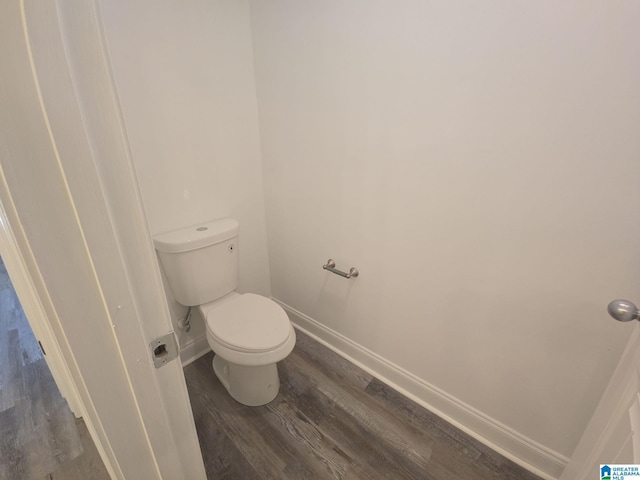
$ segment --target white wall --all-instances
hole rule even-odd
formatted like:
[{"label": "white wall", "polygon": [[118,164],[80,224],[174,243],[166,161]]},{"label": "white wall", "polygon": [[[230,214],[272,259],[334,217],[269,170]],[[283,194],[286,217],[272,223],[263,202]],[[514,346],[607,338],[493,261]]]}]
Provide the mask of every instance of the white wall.
[{"label": "white wall", "polygon": [[[640,274],[640,135],[640,61],[637,54],[639,2],[536,2],[487,0],[482,2],[368,1],[276,1],[251,3],[273,297],[305,315],[331,338],[345,337],[412,375],[530,447],[551,454],[561,463],[571,454],[623,349],[629,329],[606,318],[606,304],[615,297],[639,298]],[[350,282],[321,270],[330,256],[340,268],[359,267],[362,276]]]},{"label": "white wall", "polygon": [[[100,1],[111,62],[150,228],[154,234],[229,216],[237,219],[241,224],[240,290],[270,295],[261,161],[248,3],[243,1],[221,0],[195,0],[187,2],[138,0]],[[182,346],[204,334],[202,320],[196,317],[190,334],[176,329]],[[169,289],[169,296],[175,322],[185,310],[173,301]]]},{"label": "white wall", "polygon": [[[625,344],[627,329],[606,319],[604,308],[612,297],[635,297],[640,278],[638,207],[640,101],[637,94],[640,72],[636,53],[638,6],[634,1],[539,3],[490,0],[483,2],[288,1],[250,2],[227,0],[101,2],[107,44],[152,234],[228,215],[239,219],[242,225],[241,290],[270,294],[264,211],[266,198],[272,295],[327,333],[362,347],[508,435],[561,461],[571,453]],[[349,282],[322,271],[321,266],[331,256],[344,270],[355,264],[363,274]],[[201,322],[180,339],[184,345],[203,333]],[[174,321],[185,311],[174,305]],[[259,139],[256,83],[260,110]]]}]

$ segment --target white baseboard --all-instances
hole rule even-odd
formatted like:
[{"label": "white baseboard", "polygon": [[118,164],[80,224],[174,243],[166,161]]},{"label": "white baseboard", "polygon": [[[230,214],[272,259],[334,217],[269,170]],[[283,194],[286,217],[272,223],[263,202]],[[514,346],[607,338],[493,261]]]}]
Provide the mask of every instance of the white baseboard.
[{"label": "white baseboard", "polygon": [[557,480],[568,463],[568,458],[536,442],[477,410],[371,351],[282,302],[274,298],[287,312],[294,326],[412,400],[421,405],[492,449],[546,480]]},{"label": "white baseboard", "polygon": [[203,334],[180,348],[180,357],[183,367],[188,365],[203,356],[211,350],[206,338],[206,334]]}]

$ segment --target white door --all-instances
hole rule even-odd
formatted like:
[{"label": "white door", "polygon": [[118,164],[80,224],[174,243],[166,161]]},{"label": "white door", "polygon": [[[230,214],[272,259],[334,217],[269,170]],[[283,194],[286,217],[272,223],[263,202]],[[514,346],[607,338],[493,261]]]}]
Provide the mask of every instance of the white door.
[{"label": "white door", "polygon": [[11,233],[13,254],[22,262],[34,300],[39,303],[59,350],[62,375],[76,388],[85,421],[113,479],[202,479],[206,478],[180,361],[176,359],[156,368],[152,360],[151,341],[166,335],[168,345],[173,333],[155,254],[147,227],[102,43],[98,15],[92,0],[7,0],[0,5],[0,198]]},{"label": "white door", "polygon": [[612,327],[629,328],[630,339],[618,365],[595,411],[593,416],[560,479],[561,480],[584,480],[598,477],[600,464],[640,464],[640,330],[640,324],[634,320],[632,324],[624,325],[612,325]]}]

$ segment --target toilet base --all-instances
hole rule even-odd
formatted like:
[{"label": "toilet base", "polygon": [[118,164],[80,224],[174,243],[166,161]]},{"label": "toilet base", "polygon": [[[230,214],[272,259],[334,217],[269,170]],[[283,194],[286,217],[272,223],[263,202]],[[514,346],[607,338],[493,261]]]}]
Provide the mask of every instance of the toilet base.
[{"label": "toilet base", "polygon": [[246,366],[234,364],[227,361],[220,356],[216,354],[213,360],[213,370],[217,377],[232,397],[240,403],[249,406],[258,406],[266,404],[272,401],[278,394],[280,383],[276,363],[263,366]]}]

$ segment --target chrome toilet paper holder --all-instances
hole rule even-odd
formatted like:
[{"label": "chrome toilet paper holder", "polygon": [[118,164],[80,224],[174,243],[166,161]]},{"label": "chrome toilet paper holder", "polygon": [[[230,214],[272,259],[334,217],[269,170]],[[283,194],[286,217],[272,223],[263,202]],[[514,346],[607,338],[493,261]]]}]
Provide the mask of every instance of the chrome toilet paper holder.
[{"label": "chrome toilet paper holder", "polygon": [[359,277],[359,271],[354,267],[350,268],[348,273],[335,268],[336,265],[334,259],[328,259],[327,264],[323,265],[323,269],[327,270],[333,273],[348,279],[354,277]]}]

